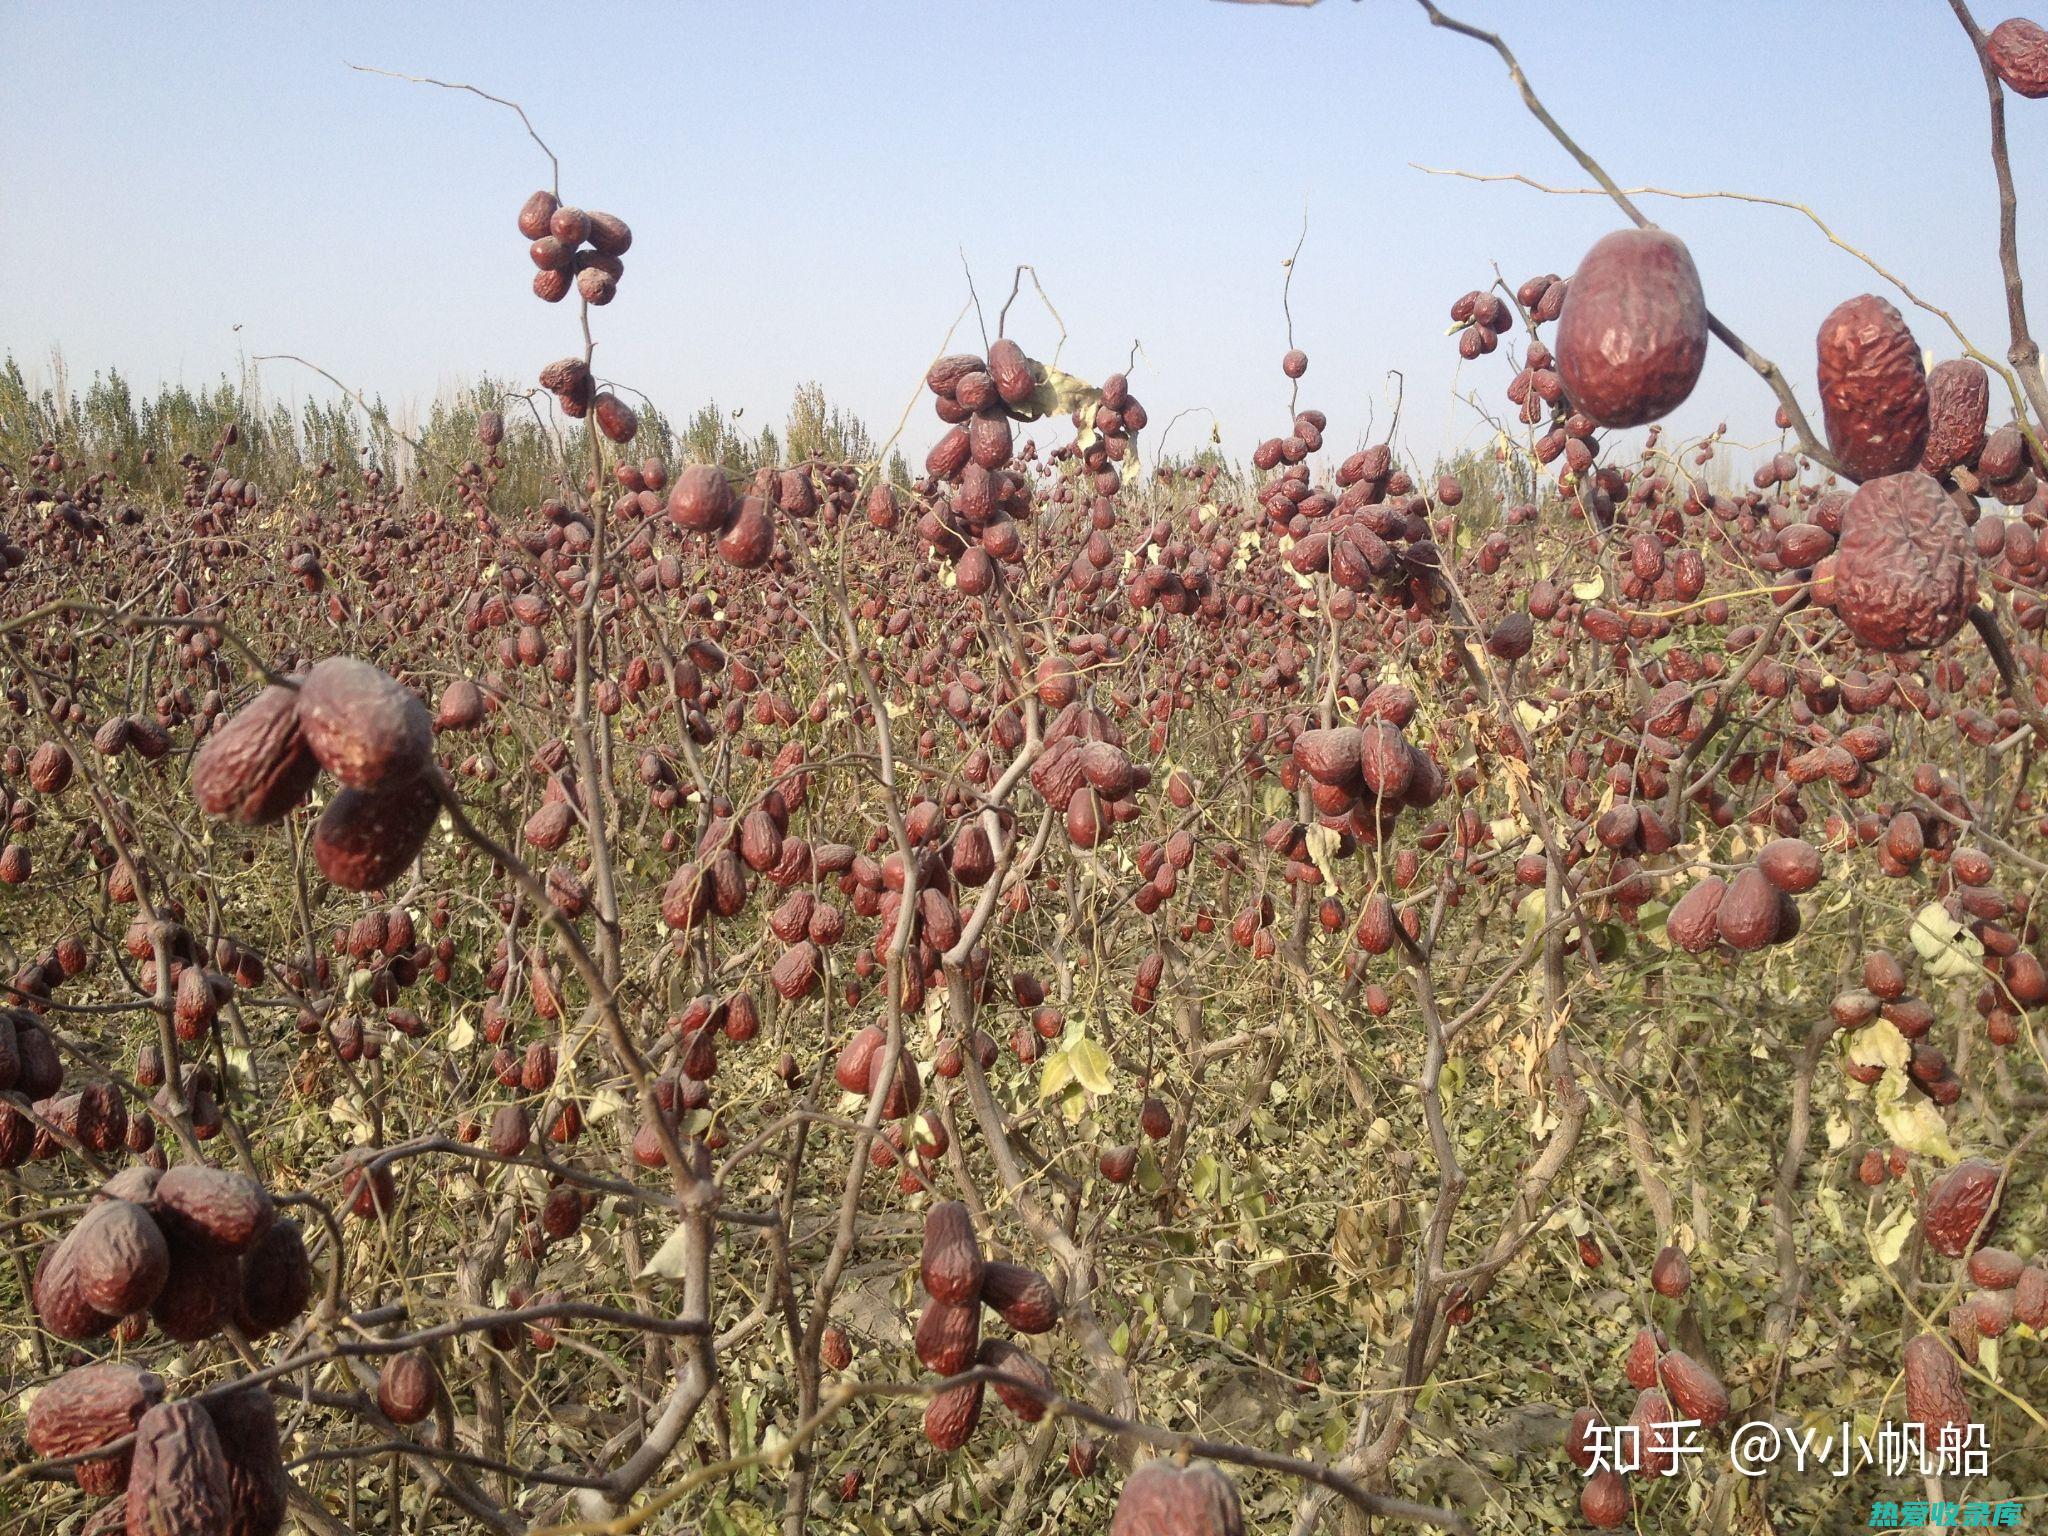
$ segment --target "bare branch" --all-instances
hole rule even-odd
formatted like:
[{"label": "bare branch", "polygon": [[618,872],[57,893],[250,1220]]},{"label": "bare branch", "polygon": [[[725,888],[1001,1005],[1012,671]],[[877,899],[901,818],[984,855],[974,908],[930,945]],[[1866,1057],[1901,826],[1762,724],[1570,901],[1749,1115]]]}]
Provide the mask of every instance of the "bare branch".
[{"label": "bare branch", "polygon": [[[1569,135],[1539,100],[1514,54],[1499,36],[1446,15],[1430,0],[1417,0],[1433,24],[1490,46],[1504,61],[1527,109],[1600,186],[1610,199],[1639,227],[1651,227],[1651,222],[1596,160]],[[1711,333],[1738,356],[1765,381],[1779,401],[1807,457],[1840,474],[1841,464],[1815,435],[1790,386],[1777,365],[1751,347],[1710,310],[1707,319]]]},{"label": "bare branch", "polygon": [[1965,0],[1950,0],[1950,5],[1971,42],[1982,71],[1989,104],[1991,156],[1999,194],[1999,249],[2011,340],[2008,357],[2019,374],[2039,426],[2048,427],[2048,380],[2044,380],[2038,344],[2032,338],[2026,312],[2017,238],[2017,196],[2011,171],[2004,116],[2004,88],[1989,58],[1987,39],[1979,28]]},{"label": "bare branch", "polygon": [[528,135],[549,159],[552,173],[551,191],[559,199],[559,162],[554,152],[539,136],[525,110],[520,104],[487,92],[472,84],[445,81],[429,77],[421,77],[373,66],[364,66],[344,61],[349,69],[403,81],[469,93],[512,110],[518,115]]}]

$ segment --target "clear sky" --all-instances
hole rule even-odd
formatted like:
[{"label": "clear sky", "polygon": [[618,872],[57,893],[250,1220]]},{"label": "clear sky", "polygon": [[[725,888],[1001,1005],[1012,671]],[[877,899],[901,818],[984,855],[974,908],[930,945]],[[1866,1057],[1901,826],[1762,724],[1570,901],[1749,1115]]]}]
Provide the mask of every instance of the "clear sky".
[{"label": "clear sky", "polygon": [[[1311,225],[1292,294],[1297,341],[1312,358],[1301,400],[1329,414],[1333,447],[1356,442],[1371,410],[1384,428],[1388,368],[1406,372],[1406,440],[1423,455],[1486,435],[1452,390],[1481,384],[1499,409],[1500,359],[1460,367],[1444,328],[1452,299],[1491,278],[1564,270],[1620,217],[1601,201],[1424,176],[1410,162],[1582,181],[1524,110],[1492,53],[1430,26],[1407,0],[1330,0],[1309,11],[1188,0],[731,0],[668,4],[34,4],[0,0],[0,231],[15,254],[0,306],[0,343],[37,374],[60,346],[75,382],[115,365],[137,382],[207,382],[255,352],[298,352],[390,402],[421,401],[480,370],[524,378],[575,340],[574,308],[539,304],[514,213],[547,168],[510,113],[465,96],[349,72],[344,60],[470,82],[521,101],[562,159],[565,198],[622,214],[637,233],[618,302],[598,316],[602,366],[680,415],[711,398],[778,426],[795,383],[812,378],[886,434],[964,301],[963,247],[993,320],[1014,263],[1033,262],[1070,330],[1062,365],[1097,380],[1143,343],[1132,385],[1159,425],[1187,406],[1214,409],[1233,453],[1286,426],[1280,281],[1306,205]],[[1622,182],[1800,197],[1955,315],[1986,350],[2005,349],[1984,97],[1974,58],[1943,0],[1591,0],[1570,6],[1455,0],[1454,14],[1504,32],[1552,110]],[[1793,214],[1732,203],[1655,203],[1655,216],[1690,242],[1715,311],[1784,366],[1810,406],[1815,326],[1840,298],[1889,288]],[[1772,405],[1760,382],[1718,348],[1676,426],[1768,438]],[[2009,100],[2024,238],[2048,239],[2048,103]],[[1054,327],[1035,303],[1020,299],[1011,330],[1035,356],[1049,353]],[[265,387],[292,396],[325,386],[272,364]],[[1910,315],[1936,357],[1956,351],[1937,320]],[[922,402],[906,441],[919,453],[938,427]],[[2048,304],[2048,265],[2033,263],[2037,308]]]}]

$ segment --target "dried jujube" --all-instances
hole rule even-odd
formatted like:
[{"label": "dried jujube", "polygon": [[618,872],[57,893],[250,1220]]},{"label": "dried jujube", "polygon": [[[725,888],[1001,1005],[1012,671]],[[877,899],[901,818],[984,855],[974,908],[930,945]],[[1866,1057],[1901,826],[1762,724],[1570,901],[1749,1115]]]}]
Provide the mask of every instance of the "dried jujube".
[{"label": "dried jujube", "polygon": [[312,1296],[314,1276],[299,1224],[290,1218],[278,1218],[242,1256],[235,1320],[246,1335],[256,1339],[286,1325],[300,1315]]},{"label": "dried jujube", "polygon": [[927,1213],[919,1274],[927,1292],[942,1302],[968,1304],[980,1299],[985,1269],[971,1215],[962,1201],[946,1201],[935,1205]]},{"label": "dried jujube", "polygon": [[1684,243],[1659,229],[1623,229],[1601,238],[1581,261],[1567,291],[1554,345],[1557,372],[1573,407],[1597,424],[1612,427],[1638,426],[1669,413],[1689,396],[1702,370],[1708,341],[1708,316],[1698,272]]},{"label": "dried jujube", "polygon": [[1993,1203],[1999,1192],[2001,1170],[1995,1163],[1973,1158],[1958,1163],[1927,1189],[1921,1213],[1921,1225],[1930,1247],[1950,1258],[1962,1257],[1973,1240],[1987,1240],[1997,1227],[2000,1215]]},{"label": "dried jujube", "polygon": [[389,885],[420,852],[439,815],[440,804],[428,774],[381,790],[342,789],[329,803],[315,827],[313,849],[317,865],[329,880],[346,891],[368,891]]},{"label": "dried jujube", "polygon": [[297,720],[308,746],[322,767],[349,789],[377,790],[415,779],[431,762],[433,742],[432,721],[420,699],[370,663],[347,657],[331,657],[313,666],[299,689]]},{"label": "dried jujube", "polygon": [[1818,380],[1828,443],[1849,477],[1862,482],[1912,469],[1919,461],[1929,433],[1929,394],[1918,344],[1897,309],[1879,296],[1864,294],[1839,304],[1823,321],[1817,337]]},{"label": "dried jujube", "polygon": [[[54,1459],[77,1455],[131,1434],[143,1415],[163,1400],[164,1382],[154,1373],[125,1362],[105,1362],[73,1368],[37,1394],[26,1411],[26,1440],[39,1457]],[[80,1488],[89,1493],[104,1495],[120,1492],[128,1480],[132,1450],[110,1457],[77,1463],[72,1472]]]},{"label": "dried jujube", "polygon": [[934,1448],[944,1452],[956,1451],[966,1444],[978,1424],[984,1397],[984,1383],[976,1381],[962,1384],[935,1395],[927,1405],[923,1423],[924,1434]]},{"label": "dried jujube", "polygon": [[1003,1403],[1022,1420],[1036,1423],[1044,1417],[1048,1401],[1056,1392],[1056,1385],[1051,1372],[1034,1354],[1006,1340],[992,1339],[983,1341],[978,1354],[979,1364],[1029,1384],[1028,1389],[997,1382],[994,1389]]},{"label": "dried jujube", "polygon": [[249,1249],[267,1232],[276,1211],[270,1196],[260,1183],[240,1172],[187,1163],[171,1168],[158,1179],[153,1198],[158,1220],[170,1237],[206,1243],[226,1253],[239,1254]]},{"label": "dried jujube", "polygon": [[66,1262],[75,1267],[75,1283],[80,1297],[102,1314],[117,1319],[149,1308],[169,1277],[170,1253],[162,1232],[147,1210],[132,1202],[116,1199],[97,1202],[63,1241]]},{"label": "dried jujube", "polygon": [[1975,460],[1985,443],[1989,401],[1989,377],[1982,365],[1970,357],[1942,361],[1928,375],[1929,429],[1918,468],[1939,478]]},{"label": "dried jujube", "polygon": [[1035,1334],[1049,1331],[1059,1320],[1061,1307],[1056,1294],[1044,1276],[1031,1268],[1004,1261],[992,1260],[983,1265],[981,1300],[999,1314],[1009,1326],[1021,1333]]},{"label": "dried jujube", "polygon": [[1986,38],[1986,51],[1993,68],[2003,83],[2017,94],[2032,99],[2048,98],[2048,29],[2026,18],[2011,18],[1995,26]]},{"label": "dried jujube", "polygon": [[1180,1465],[1167,1458],[1155,1458],[1134,1470],[1124,1484],[1110,1524],[1110,1536],[1243,1536],[1243,1518],[1237,1490],[1231,1478],[1212,1462],[1197,1460]]},{"label": "dried jujube", "polygon": [[1943,1430],[1951,1426],[1959,1429],[1968,1424],[1971,1416],[1960,1363],[1945,1341],[1937,1333],[1923,1332],[1908,1342],[1903,1351],[1906,1419],[1923,1426],[1928,1444],[1938,1444]]},{"label": "dried jujube", "polygon": [[1870,480],[1858,489],[1842,512],[1833,579],[1834,608],[1859,644],[1874,650],[1893,652],[1930,649],[1952,639],[1965,620],[1975,587],[1975,558],[1969,530],[1955,504],[1931,476],[1913,470]]},{"label": "dried jujube", "polygon": [[194,798],[205,812],[251,825],[267,824],[280,819],[305,799],[320,769],[299,725],[297,693],[291,688],[275,685],[267,688],[204,742],[192,760],[191,783]]},{"label": "dried jujube", "polygon": [[418,1424],[431,1413],[436,1395],[438,1378],[431,1361],[422,1350],[409,1350],[388,1358],[379,1372],[377,1395],[379,1409],[394,1422],[403,1425]]},{"label": "dried jujube", "polygon": [[942,1375],[952,1375],[968,1369],[978,1348],[981,1308],[977,1302],[954,1303],[933,1299],[927,1303],[914,1333],[914,1347],[921,1364]]},{"label": "dried jujube", "polygon": [[213,1422],[199,1402],[161,1403],[144,1414],[138,1425],[126,1498],[127,1536],[218,1536],[231,1524],[230,1477],[225,1453]]},{"label": "dried jujube", "polygon": [[258,1385],[210,1394],[201,1401],[215,1428],[226,1465],[229,1519],[219,1536],[274,1536],[285,1518],[290,1484],[284,1468],[274,1406],[269,1392]]}]

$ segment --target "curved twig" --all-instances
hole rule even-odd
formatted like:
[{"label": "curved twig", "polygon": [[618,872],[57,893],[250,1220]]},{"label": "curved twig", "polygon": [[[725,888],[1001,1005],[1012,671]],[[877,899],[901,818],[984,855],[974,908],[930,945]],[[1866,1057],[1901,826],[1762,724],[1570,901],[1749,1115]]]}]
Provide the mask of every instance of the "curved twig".
[{"label": "curved twig", "polygon": [[344,61],[349,69],[358,72],[473,94],[485,100],[508,108],[517,113],[528,135],[549,159],[552,170],[551,192],[559,199],[559,161],[552,149],[541,139],[521,105],[508,99],[497,96],[471,84],[445,81],[429,77],[421,77],[373,66],[364,66]]}]

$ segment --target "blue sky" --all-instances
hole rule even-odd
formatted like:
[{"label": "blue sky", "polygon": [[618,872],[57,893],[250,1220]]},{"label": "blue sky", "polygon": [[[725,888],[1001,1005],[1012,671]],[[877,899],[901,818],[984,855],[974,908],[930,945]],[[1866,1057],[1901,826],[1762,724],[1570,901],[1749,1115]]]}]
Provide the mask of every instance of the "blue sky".
[{"label": "blue sky", "polygon": [[[575,342],[574,309],[539,304],[513,215],[547,168],[510,113],[464,96],[348,72],[344,60],[473,82],[522,102],[562,159],[565,197],[622,214],[637,232],[618,302],[597,316],[603,369],[682,413],[709,398],[778,425],[794,384],[809,378],[886,433],[964,301],[963,246],[992,319],[1015,262],[1033,262],[1070,330],[1062,364],[1097,379],[1143,343],[1132,385],[1157,423],[1197,405],[1214,410],[1234,453],[1286,426],[1280,281],[1306,205],[1311,225],[1292,294],[1297,341],[1312,357],[1301,400],[1328,413],[1334,447],[1387,420],[1387,369],[1407,376],[1405,439],[1423,456],[1487,435],[1452,391],[1481,387],[1497,410],[1506,375],[1497,357],[1461,368],[1444,329],[1449,302],[1492,276],[1564,270],[1619,217],[1601,202],[1425,176],[1410,161],[1579,184],[1575,169],[1523,111],[1491,52],[1433,28],[1406,0],[1330,0],[1307,12],[1189,0],[1042,0],[1026,9],[978,0],[743,0],[665,5],[26,5],[0,0],[0,226],[17,258],[0,314],[0,342],[34,371],[60,345],[75,381],[111,364],[139,381],[205,382],[257,352],[298,352],[388,401],[422,400],[481,369],[524,378]],[[1506,33],[1549,105],[1622,182],[1801,197],[1956,315],[1981,346],[2005,349],[1984,99],[1973,56],[1941,0],[1530,4],[1461,0],[1453,12]],[[1658,218],[1689,241],[1716,312],[1784,365],[1810,406],[1814,328],[1835,301],[1885,286],[1790,213],[1729,203],[1655,204]],[[1718,348],[1676,427],[1766,439],[1772,405],[1760,382]],[[2025,236],[2048,238],[2048,103],[2009,102]],[[1011,330],[1035,356],[1050,351],[1052,324],[1027,297]],[[324,386],[273,364],[265,386],[289,396]],[[1937,357],[1956,350],[1931,317],[1910,317]],[[919,451],[938,428],[921,402],[907,441]],[[2033,264],[2038,306],[2048,302],[2048,267]]]}]

